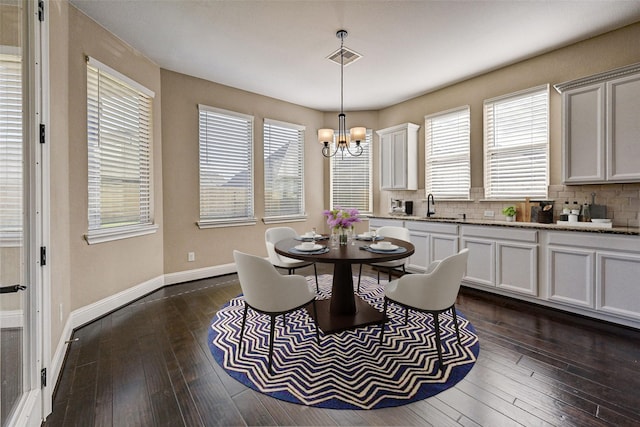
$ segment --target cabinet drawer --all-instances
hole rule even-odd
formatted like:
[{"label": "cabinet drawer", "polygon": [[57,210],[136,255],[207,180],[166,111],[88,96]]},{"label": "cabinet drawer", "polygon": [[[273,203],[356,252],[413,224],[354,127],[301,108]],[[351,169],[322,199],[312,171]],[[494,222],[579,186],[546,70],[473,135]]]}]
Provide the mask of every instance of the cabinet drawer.
[{"label": "cabinet drawer", "polygon": [[502,227],[488,226],[484,227],[480,226],[462,226],[462,237],[471,237],[484,238],[498,240],[509,240],[526,242],[531,243],[537,243],[538,239],[538,232],[534,230],[519,229],[510,227]]},{"label": "cabinet drawer", "polygon": [[458,224],[443,223],[423,221],[405,221],[405,227],[412,231],[417,231],[429,233],[448,234],[458,234]]}]

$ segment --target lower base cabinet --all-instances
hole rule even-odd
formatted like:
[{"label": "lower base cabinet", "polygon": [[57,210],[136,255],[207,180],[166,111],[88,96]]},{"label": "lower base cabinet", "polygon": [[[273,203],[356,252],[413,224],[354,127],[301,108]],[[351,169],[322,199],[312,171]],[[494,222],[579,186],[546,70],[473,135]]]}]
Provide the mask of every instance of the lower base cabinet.
[{"label": "lower base cabinet", "polygon": [[513,292],[534,296],[538,296],[538,236],[537,231],[486,226],[462,226],[462,246],[469,249],[469,256],[466,273],[464,280],[470,283],[490,287],[499,288]]},{"label": "lower base cabinet", "polygon": [[462,248],[469,248],[469,255],[466,274],[463,279],[464,285],[552,307],[559,309],[640,329],[640,236],[582,231],[571,231],[469,224],[441,223],[433,221],[422,221],[372,220],[372,225],[398,225],[408,227],[416,252],[410,257],[409,271],[424,272],[431,262],[458,252]]}]

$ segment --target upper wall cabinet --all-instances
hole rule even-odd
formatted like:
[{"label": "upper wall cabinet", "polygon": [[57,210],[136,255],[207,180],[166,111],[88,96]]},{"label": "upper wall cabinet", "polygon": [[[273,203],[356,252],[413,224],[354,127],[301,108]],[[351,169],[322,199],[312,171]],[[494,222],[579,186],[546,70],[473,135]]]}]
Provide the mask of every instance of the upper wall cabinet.
[{"label": "upper wall cabinet", "polygon": [[622,68],[554,86],[562,95],[563,142],[563,182],[567,184],[618,182],[640,182],[640,143],[640,121],[637,116],[640,109],[640,63]]},{"label": "upper wall cabinet", "polygon": [[421,126],[411,123],[407,123],[377,131],[379,137],[380,149],[380,187],[384,190],[418,190],[418,131]]}]

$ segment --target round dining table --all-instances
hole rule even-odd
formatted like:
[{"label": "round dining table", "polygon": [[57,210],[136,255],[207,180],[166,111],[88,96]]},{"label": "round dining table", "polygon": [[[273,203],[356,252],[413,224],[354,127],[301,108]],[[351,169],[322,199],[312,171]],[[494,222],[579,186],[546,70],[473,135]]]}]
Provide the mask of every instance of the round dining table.
[{"label": "round dining table", "polygon": [[[275,249],[278,254],[295,259],[318,263],[329,263],[334,265],[332,287],[330,299],[316,300],[317,316],[316,320],[321,330],[325,333],[333,333],[369,325],[381,323],[384,319],[384,313],[376,309],[359,296],[354,293],[352,265],[356,264],[372,264],[405,258],[413,254],[415,249],[413,243],[385,236],[384,240],[406,250],[402,252],[373,252],[367,249],[371,242],[356,240],[345,245],[332,246],[329,242],[318,242],[331,249],[325,253],[308,253],[294,249],[302,242],[294,238],[281,240],[275,244]],[[313,310],[308,310],[309,314],[314,317]]]}]

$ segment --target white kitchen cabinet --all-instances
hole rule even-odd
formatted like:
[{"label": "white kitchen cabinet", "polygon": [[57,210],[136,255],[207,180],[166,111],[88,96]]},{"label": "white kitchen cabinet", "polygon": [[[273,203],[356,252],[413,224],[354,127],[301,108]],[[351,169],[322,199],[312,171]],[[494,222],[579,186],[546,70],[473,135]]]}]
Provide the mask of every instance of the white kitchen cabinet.
[{"label": "white kitchen cabinet", "polygon": [[630,66],[554,86],[562,95],[562,112],[563,134],[562,142],[563,164],[563,183],[574,184],[616,182],[636,182],[640,180],[640,164],[637,160],[640,156],[640,121],[637,116],[640,109],[640,64],[635,64]]},{"label": "white kitchen cabinet", "polygon": [[423,273],[434,260],[440,260],[445,258],[458,252],[458,225],[454,224],[440,223],[420,221],[405,221],[405,227],[409,229],[411,240],[415,247],[415,252],[409,259],[408,270],[419,273]]},{"label": "white kitchen cabinet", "polygon": [[595,250],[581,249],[569,246],[558,246],[552,245],[547,247],[547,269],[548,299],[576,306],[594,308],[595,285],[594,276]]},{"label": "white kitchen cabinet", "polygon": [[546,235],[547,271],[547,296],[550,301],[556,301],[571,307],[588,309],[580,314],[605,315],[608,320],[623,319],[631,319],[640,320],[640,237],[633,236],[587,233],[574,233],[547,231]]},{"label": "white kitchen cabinet", "polygon": [[379,137],[380,151],[380,187],[384,190],[417,190],[418,186],[418,131],[421,126],[411,123],[407,123],[377,131]]},{"label": "white kitchen cabinet", "polygon": [[462,226],[462,246],[469,249],[469,257],[467,267],[467,272],[464,279],[468,283],[497,288],[512,292],[534,296],[538,295],[538,239],[536,230],[530,230],[494,227],[490,226]]},{"label": "white kitchen cabinet", "polygon": [[620,252],[598,251],[596,255],[596,287],[597,291],[596,298],[596,309],[604,312],[636,319],[640,319],[640,253],[633,254]]}]

